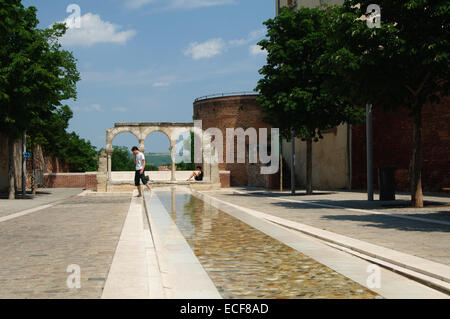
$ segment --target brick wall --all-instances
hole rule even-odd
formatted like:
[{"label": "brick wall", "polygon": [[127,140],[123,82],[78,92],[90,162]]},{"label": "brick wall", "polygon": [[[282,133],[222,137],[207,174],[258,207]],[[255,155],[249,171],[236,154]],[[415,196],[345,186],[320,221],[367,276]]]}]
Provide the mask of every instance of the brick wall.
[{"label": "brick wall", "polygon": [[80,188],[97,191],[97,174],[95,173],[62,173],[58,174],[44,174],[44,183],[47,188]]},{"label": "brick wall", "polygon": [[[378,167],[385,165],[392,165],[396,167],[396,177],[397,189],[403,191],[409,191],[409,169],[412,153],[412,123],[407,111],[400,109],[393,113],[384,111],[380,109],[375,109],[374,114],[374,173],[376,177]],[[423,115],[423,169],[422,174],[424,191],[439,191],[445,187],[450,187],[450,98],[446,97],[439,105],[430,105],[424,108]],[[366,189],[366,137],[365,124],[353,128],[352,135],[352,183],[354,189]],[[378,178],[375,178],[376,187],[378,187]]]},{"label": "brick wall", "polygon": [[231,186],[230,183],[230,172],[226,171],[220,171],[220,178],[221,188],[229,188]]},{"label": "brick wall", "polygon": [[[56,158],[47,156],[44,156],[42,148],[38,145],[35,150],[34,159],[34,168],[37,170],[43,170],[44,173],[69,173],[70,171],[68,165]],[[27,161],[27,187],[31,187],[32,167],[32,161],[30,157]]]},{"label": "brick wall", "polygon": [[[217,128],[222,131],[224,138],[224,163],[219,165],[220,171],[230,171],[231,174],[230,179],[231,186],[247,186],[258,177],[249,178],[247,164],[226,164],[226,148],[225,141],[227,128],[242,128],[245,130],[249,128],[268,128],[270,133],[271,126],[263,122],[263,115],[260,107],[256,101],[257,95],[240,95],[236,96],[214,98],[198,101],[194,103],[194,120],[202,120],[203,124],[203,130],[210,128]],[[265,187],[264,183],[256,186]]]}]

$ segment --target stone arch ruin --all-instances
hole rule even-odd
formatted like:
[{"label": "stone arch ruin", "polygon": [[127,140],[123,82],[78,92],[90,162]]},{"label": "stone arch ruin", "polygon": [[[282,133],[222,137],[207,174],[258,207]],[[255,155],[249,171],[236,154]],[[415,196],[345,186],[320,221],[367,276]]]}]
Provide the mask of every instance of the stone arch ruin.
[{"label": "stone arch ruin", "polygon": [[[111,158],[114,151],[112,143],[115,137],[123,133],[130,133],[134,135],[139,142],[138,148],[145,153],[145,142],[148,136],[156,132],[160,132],[164,134],[169,138],[172,163],[171,172],[171,180],[166,182],[176,183],[176,146],[178,138],[184,133],[189,132],[196,134],[204,142],[203,132],[196,130],[194,123],[117,123],[114,128],[107,129],[106,134],[106,147],[100,156],[99,167],[99,177],[98,175],[99,188],[108,192],[108,184],[112,184],[112,163]],[[202,149],[202,163],[195,164],[203,164],[205,175],[205,182],[214,183],[220,182],[218,166],[217,163],[211,163],[211,161],[205,161],[206,156],[211,157],[209,143],[203,144]]]}]

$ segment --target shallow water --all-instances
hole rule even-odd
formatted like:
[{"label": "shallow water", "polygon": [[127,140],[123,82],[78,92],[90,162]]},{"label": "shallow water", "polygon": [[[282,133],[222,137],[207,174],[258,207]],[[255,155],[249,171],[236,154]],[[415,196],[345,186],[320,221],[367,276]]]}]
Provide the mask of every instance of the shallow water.
[{"label": "shallow water", "polygon": [[216,286],[222,297],[227,299],[242,298],[296,299],[303,298],[375,298],[377,294],[342,275],[289,247],[226,213],[219,210],[190,194],[179,191],[158,191],[157,195],[186,239],[190,246]]}]

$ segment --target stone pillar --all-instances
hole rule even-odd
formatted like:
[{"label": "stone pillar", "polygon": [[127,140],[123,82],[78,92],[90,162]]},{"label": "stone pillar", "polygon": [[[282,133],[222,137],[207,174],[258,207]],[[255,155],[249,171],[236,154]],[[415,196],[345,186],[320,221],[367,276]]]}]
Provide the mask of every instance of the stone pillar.
[{"label": "stone pillar", "polygon": [[139,142],[139,147],[138,145],[140,152],[145,153],[145,139],[141,139]]},{"label": "stone pillar", "polygon": [[105,150],[102,150],[99,157],[99,166],[97,176],[97,183],[98,183],[97,187],[97,191],[100,192],[107,192],[107,177],[108,171],[107,154]]},{"label": "stone pillar", "polygon": [[108,182],[112,180],[112,152],[107,152],[107,178]]},{"label": "stone pillar", "polygon": [[172,161],[171,172],[171,181],[174,182],[176,181],[176,153],[176,141],[171,140],[170,143],[171,161]]}]

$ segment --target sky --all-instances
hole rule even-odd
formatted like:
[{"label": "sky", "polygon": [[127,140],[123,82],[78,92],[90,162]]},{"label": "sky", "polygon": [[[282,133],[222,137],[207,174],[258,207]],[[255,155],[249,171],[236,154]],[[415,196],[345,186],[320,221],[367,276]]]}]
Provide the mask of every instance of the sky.
[{"label": "sky", "polygon": [[[253,91],[260,76],[258,71],[265,63],[267,54],[255,44],[264,38],[266,31],[263,22],[275,15],[275,1],[271,0],[80,0],[23,0],[24,6],[36,6],[40,27],[45,28],[56,22],[66,22],[70,28],[61,41],[63,48],[73,52],[82,79],[78,84],[78,99],[65,102],[75,112],[69,128],[99,148],[105,147],[105,129],[114,127],[114,123],[127,122],[193,122],[193,103],[195,98],[215,93]],[[169,140],[160,133],[154,133],[146,140],[146,152],[168,153]],[[138,144],[136,138],[130,134],[121,134],[114,141],[114,145],[132,146]]]}]

